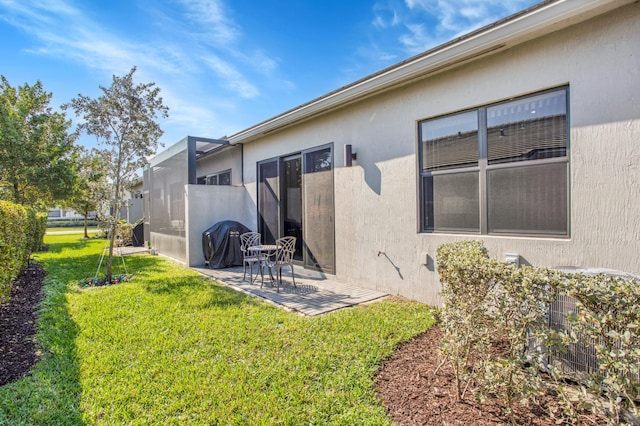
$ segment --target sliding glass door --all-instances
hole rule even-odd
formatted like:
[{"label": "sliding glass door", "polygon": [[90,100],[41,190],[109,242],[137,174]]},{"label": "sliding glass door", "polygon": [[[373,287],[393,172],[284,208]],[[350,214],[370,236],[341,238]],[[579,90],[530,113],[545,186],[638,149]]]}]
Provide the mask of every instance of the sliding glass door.
[{"label": "sliding glass door", "polygon": [[282,171],[283,175],[282,182],[281,213],[283,224],[281,235],[296,237],[296,241],[294,259],[303,261],[303,228],[302,205],[302,158],[300,154],[291,156],[282,159]]},{"label": "sliding glass door", "polygon": [[258,163],[258,226],[265,243],[272,243],[280,236],[296,236],[296,248],[295,259],[301,264],[308,268],[321,270],[328,273],[335,273],[334,191],[333,186],[333,154],[332,145],[326,145],[283,157],[268,160]]},{"label": "sliding glass door", "polygon": [[333,163],[332,148],[329,146],[324,148],[303,152],[304,166],[304,193],[303,206],[305,222],[305,266],[331,273],[335,273],[334,258],[334,208]]},{"label": "sliding glass door", "polygon": [[279,182],[279,159],[263,161],[258,164],[258,227],[259,231],[262,235],[262,242],[266,244],[274,244],[276,239],[280,236],[279,216],[280,204],[279,199],[280,195]]}]

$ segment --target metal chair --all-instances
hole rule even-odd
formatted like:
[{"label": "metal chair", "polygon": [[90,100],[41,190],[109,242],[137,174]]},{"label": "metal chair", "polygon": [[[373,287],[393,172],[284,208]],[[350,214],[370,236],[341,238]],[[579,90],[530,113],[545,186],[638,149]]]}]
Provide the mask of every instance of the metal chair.
[{"label": "metal chair", "polygon": [[262,265],[265,260],[264,256],[260,251],[252,250],[249,248],[259,246],[261,243],[261,234],[256,232],[248,232],[240,235],[241,243],[241,250],[243,254],[243,262],[244,270],[243,281],[246,280],[246,274],[247,264],[250,268],[250,282],[253,283],[253,265],[257,263],[260,265],[260,273],[263,278],[263,274]]},{"label": "metal chair", "polygon": [[273,258],[268,258],[265,264],[269,267],[271,274],[274,268],[277,272],[276,280],[277,282],[277,290],[279,293],[279,287],[282,282],[282,268],[288,266],[290,267],[294,287],[296,287],[294,270],[293,267],[293,258],[295,250],[296,237],[288,236],[277,239],[276,244],[277,248]]}]

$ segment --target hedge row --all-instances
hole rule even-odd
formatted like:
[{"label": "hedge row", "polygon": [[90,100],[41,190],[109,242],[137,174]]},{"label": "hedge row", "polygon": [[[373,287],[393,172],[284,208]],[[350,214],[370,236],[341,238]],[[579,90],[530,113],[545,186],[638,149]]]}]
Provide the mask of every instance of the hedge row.
[{"label": "hedge row", "polygon": [[[441,245],[438,249],[437,258],[444,302],[440,317],[444,332],[442,351],[453,367],[457,381],[458,397],[462,399],[468,390],[480,399],[491,394],[500,396],[512,414],[515,404],[535,400],[536,396],[550,387],[553,394],[559,395],[561,404],[553,412],[559,422],[577,423],[580,410],[588,409],[608,424],[637,423],[640,410],[639,358],[640,354],[640,283],[636,280],[600,275],[567,274],[546,268],[517,267],[494,260],[480,241],[465,241]],[[592,346],[597,358],[598,369],[581,373],[581,391],[578,396],[566,387],[565,372],[556,355],[566,353],[577,343]],[[576,308],[565,317],[569,329],[549,326],[548,308],[561,294],[576,298]],[[543,380],[541,371],[547,372],[553,380]]]},{"label": "hedge row", "polygon": [[32,209],[28,208],[5,201],[0,201],[0,303],[6,302],[10,294],[12,283],[26,265],[32,253],[41,249],[46,228],[47,214],[38,213]]},{"label": "hedge row", "polygon": [[[60,228],[77,227],[84,226],[84,219],[58,219],[54,220],[47,220],[47,228]],[[89,219],[87,223],[88,226],[98,226],[99,222],[97,219]]]}]

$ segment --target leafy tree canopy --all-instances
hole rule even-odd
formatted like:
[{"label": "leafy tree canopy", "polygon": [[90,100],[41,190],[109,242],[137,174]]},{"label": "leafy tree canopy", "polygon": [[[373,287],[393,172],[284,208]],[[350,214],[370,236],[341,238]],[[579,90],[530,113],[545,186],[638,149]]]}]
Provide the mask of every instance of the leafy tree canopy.
[{"label": "leafy tree canopy", "polygon": [[77,177],[75,173],[76,148],[74,144],[78,134],[68,132],[71,125],[63,113],[53,112],[49,105],[52,94],[44,91],[41,82],[37,81],[33,86],[26,84],[17,88],[12,87],[4,76],[1,76],[0,89],[0,198],[19,204],[41,208],[52,207],[66,198]]},{"label": "leafy tree canopy", "polygon": [[133,78],[137,67],[133,67],[124,77],[114,76],[110,87],[99,86],[103,94],[95,100],[80,94],[64,107],[73,109],[82,120],[78,129],[96,137],[107,162],[107,178],[112,185],[111,198],[112,213],[109,218],[110,234],[109,255],[107,265],[106,279],[110,281],[113,249],[117,223],[122,206],[125,190],[130,187],[137,174],[137,171],[145,165],[149,156],[155,154],[159,144],[159,139],[163,133],[156,119],[168,117],[168,107],[164,106],[162,99],[159,95],[160,89],[153,83],[134,84]]},{"label": "leafy tree canopy", "polygon": [[155,153],[159,145],[159,138],[164,134],[156,120],[159,116],[164,118],[168,117],[168,107],[164,106],[162,98],[159,96],[160,90],[154,83],[134,84],[133,77],[137,67],[133,67],[128,74],[122,77],[114,76],[111,87],[100,86],[103,95],[95,99],[80,94],[63,108],[72,108],[82,121],[78,126],[78,130],[96,136],[98,142],[103,148],[105,158],[109,165],[107,172],[110,181],[114,183],[114,195],[121,196],[143,166],[147,163],[147,158]]}]

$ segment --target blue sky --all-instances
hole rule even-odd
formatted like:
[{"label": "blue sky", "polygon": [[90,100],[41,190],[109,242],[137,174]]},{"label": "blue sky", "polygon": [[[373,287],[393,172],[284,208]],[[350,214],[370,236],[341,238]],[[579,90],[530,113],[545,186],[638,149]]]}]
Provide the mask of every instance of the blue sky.
[{"label": "blue sky", "polygon": [[[536,0],[325,0],[321,1],[229,0],[0,0],[0,71],[14,87],[40,80],[47,92],[53,93],[52,106],[56,109],[80,93],[92,97],[100,96],[99,85],[110,86],[113,75],[125,75],[133,66],[137,66],[137,82],[156,82],[171,117],[160,122],[165,133],[161,140],[168,147],[188,135],[216,138],[235,133],[430,48],[535,4]],[[82,137],[79,143],[90,146],[96,143],[92,137]],[[69,111],[68,115],[75,123],[77,118]]]}]

